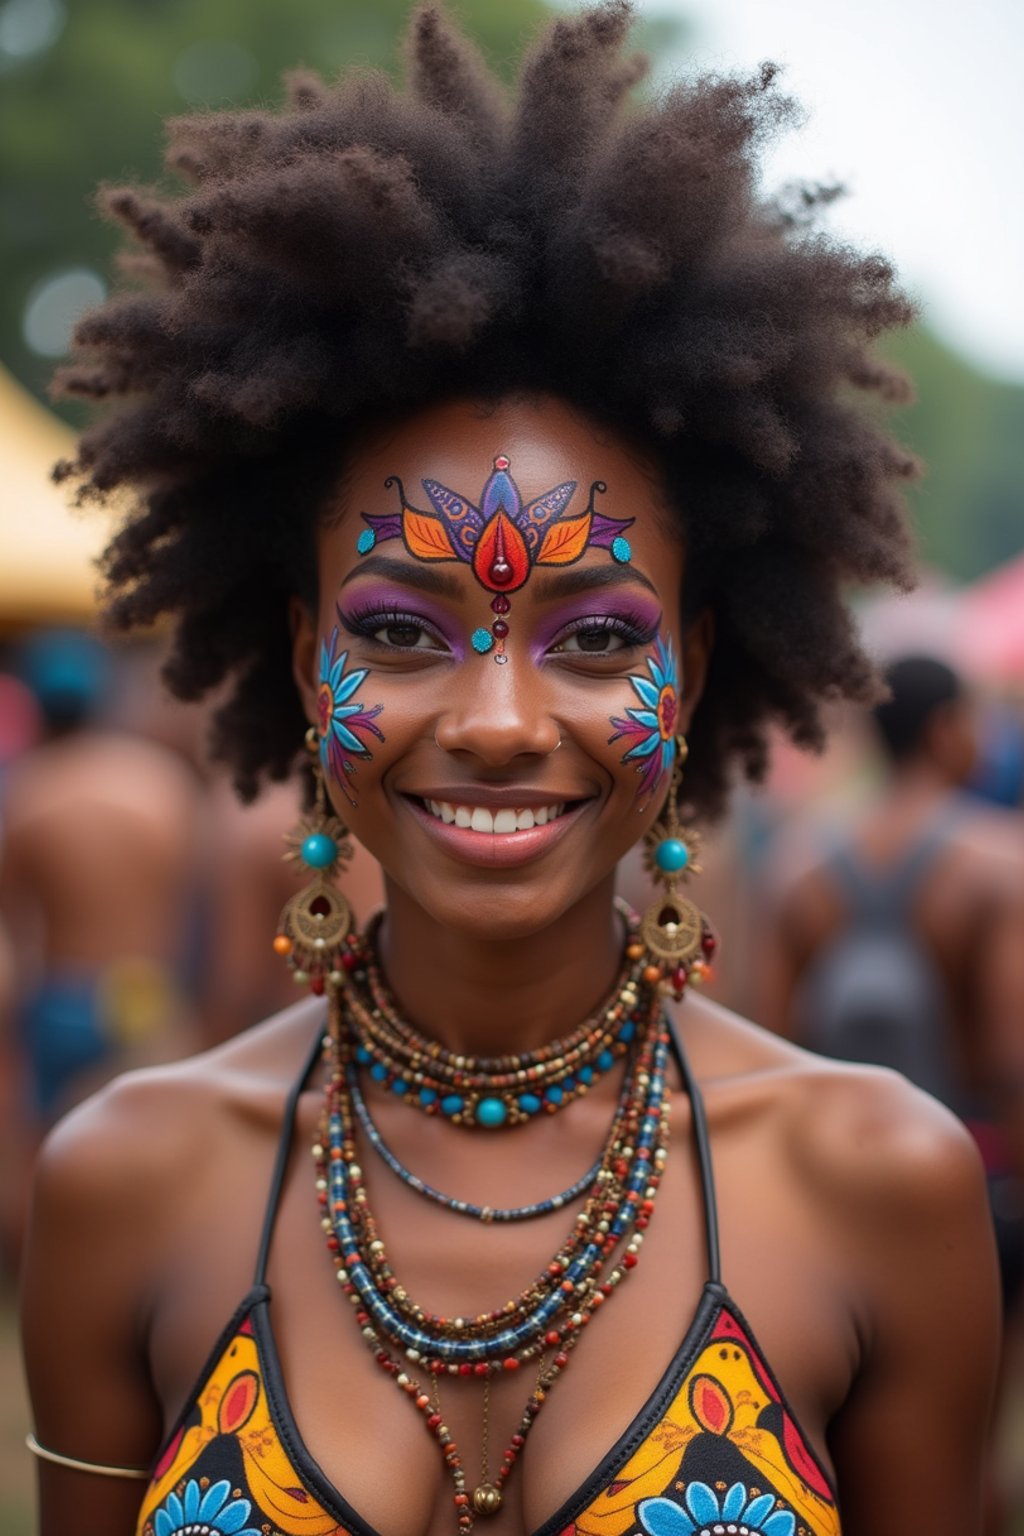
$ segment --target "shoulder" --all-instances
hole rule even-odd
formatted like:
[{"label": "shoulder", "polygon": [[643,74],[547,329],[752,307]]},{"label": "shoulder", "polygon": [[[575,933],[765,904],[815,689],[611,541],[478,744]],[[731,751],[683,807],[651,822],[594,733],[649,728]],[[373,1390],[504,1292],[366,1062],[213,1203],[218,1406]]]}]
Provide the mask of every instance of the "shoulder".
[{"label": "shoulder", "polygon": [[962,1124],[939,1103],[889,1069],[833,1061],[772,1035],[704,998],[695,1007],[693,1036],[699,1078],[709,1078],[709,1102],[717,1092],[741,1105],[810,1203],[856,1247],[886,1228],[907,1241],[920,1239],[930,1227],[940,1231],[959,1215],[974,1229],[979,1216],[987,1222],[984,1176],[976,1145]]},{"label": "shoulder", "polygon": [[1024,821],[1019,812],[973,803],[966,808],[962,821],[957,827],[951,841],[962,862],[975,869],[980,878],[998,888],[1017,891],[1024,866]]},{"label": "shoulder", "polygon": [[56,1124],[44,1143],[36,1167],[34,1202],[39,1220],[101,1221],[104,1227],[141,1223],[152,1232],[164,1196],[172,1194],[178,1203],[200,1178],[205,1181],[230,1143],[264,1129],[271,1136],[279,1125],[284,1098],[313,1039],[322,1010],[319,1000],[303,1001],[214,1049],[174,1063],[133,1071],[115,1079]]}]

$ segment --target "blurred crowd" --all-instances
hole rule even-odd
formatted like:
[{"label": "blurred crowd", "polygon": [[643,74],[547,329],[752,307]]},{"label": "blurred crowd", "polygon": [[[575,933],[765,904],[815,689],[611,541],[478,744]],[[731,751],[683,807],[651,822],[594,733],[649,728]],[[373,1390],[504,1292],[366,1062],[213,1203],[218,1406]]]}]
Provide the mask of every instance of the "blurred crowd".
[{"label": "blurred crowd", "polygon": [[[84,630],[37,631],[0,654],[0,1131],[3,1142],[0,1242],[8,1275],[17,1269],[32,1159],[41,1138],[56,1119],[110,1077],[131,1067],[171,1060],[217,1042],[298,999],[290,974],[271,949],[280,913],[296,885],[292,867],[283,861],[285,835],[297,817],[298,785],[273,786],[253,807],[244,808],[205,754],[205,711],[170,701],[159,681],[160,649],[149,643],[112,650]],[[376,863],[359,851],[346,879],[356,911],[365,913],[380,901],[381,885]]]},{"label": "blurred crowd", "polygon": [[[890,695],[873,710],[838,718],[828,753],[813,760],[779,743],[771,781],[763,794],[739,793],[730,818],[705,847],[697,898],[725,940],[710,991],[725,1004],[826,1055],[891,1066],[945,1102],[977,1140],[988,1178],[1012,1342],[1019,1333],[1024,1267],[1024,702],[1011,688],[979,690],[939,655],[895,656],[885,672]],[[206,711],[172,704],[159,685],[160,646],[149,642],[111,650],[85,630],[38,630],[0,650],[0,1251],[8,1279],[17,1269],[33,1155],[52,1121],[118,1071],[203,1049],[297,999],[289,973],[271,949],[279,914],[295,885],[282,840],[298,814],[298,785],[276,785],[246,808],[204,752]],[[380,874],[370,856],[358,850],[345,886],[356,912],[364,916],[382,899]],[[639,857],[622,867],[622,892],[639,908],[649,900]],[[990,1531],[1010,1530],[995,1510]]]}]

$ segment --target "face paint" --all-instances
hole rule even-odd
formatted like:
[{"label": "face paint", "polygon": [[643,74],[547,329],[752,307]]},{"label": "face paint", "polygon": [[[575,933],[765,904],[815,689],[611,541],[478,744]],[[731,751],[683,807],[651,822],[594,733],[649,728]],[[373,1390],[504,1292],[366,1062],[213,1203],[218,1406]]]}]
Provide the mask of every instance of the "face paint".
[{"label": "face paint", "polygon": [[642,707],[628,707],[624,718],[611,717],[614,733],[608,744],[624,739],[632,743],[622,759],[623,763],[634,762],[641,777],[636,797],[645,803],[661,786],[666,776],[671,773],[676,751],[676,728],[678,717],[678,677],[671,637],[657,637],[653,655],[645,659],[650,676],[631,675],[629,679]]},{"label": "face paint", "polygon": [[347,779],[356,771],[351,756],[370,758],[369,749],[357,732],[370,733],[382,742],[385,738],[374,722],[384,706],[378,704],[369,709],[350,699],[369,675],[366,668],[346,672],[348,651],[338,653],[339,629],[334,626],[329,641],[321,640],[318,700],[318,729],[320,758],[324,772],[335,779],[352,805],[356,803],[348,788]]},{"label": "face paint", "polygon": [[[525,505],[510,472],[510,459],[500,454],[481,494],[479,507],[431,478],[421,483],[434,512],[421,511],[408,502],[401,479],[391,475],[384,484],[397,486],[402,511],[382,516],[362,514],[368,526],[359,536],[356,550],[364,556],[382,541],[400,537],[411,555],[425,561],[461,561],[470,565],[477,580],[493,596],[491,607],[496,617],[489,630],[477,630],[472,637],[473,648],[482,655],[493,649],[495,662],[504,663],[511,593],[522,587],[535,565],[565,566],[577,562],[590,547],[608,548],[616,562],[627,563],[632,554],[624,532],[636,519],[613,520],[594,510],[594,496],[607,490],[604,481],[593,482],[585,512],[574,516],[566,511],[578,484],[564,481]],[[491,644],[485,645],[482,636],[490,634]]]}]

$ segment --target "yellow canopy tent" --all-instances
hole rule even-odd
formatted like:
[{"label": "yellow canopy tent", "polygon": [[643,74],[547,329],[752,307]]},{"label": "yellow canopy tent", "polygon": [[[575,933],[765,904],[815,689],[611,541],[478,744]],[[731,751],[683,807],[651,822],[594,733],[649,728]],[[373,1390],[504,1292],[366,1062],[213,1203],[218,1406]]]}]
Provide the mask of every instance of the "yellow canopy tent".
[{"label": "yellow canopy tent", "polygon": [[42,624],[88,622],[96,612],[95,592],[100,579],[93,563],[106,542],[111,521],[101,513],[79,513],[69,507],[69,489],[55,486],[49,477],[54,462],[72,453],[75,434],[37,401],[0,364],[0,629],[9,631]]}]

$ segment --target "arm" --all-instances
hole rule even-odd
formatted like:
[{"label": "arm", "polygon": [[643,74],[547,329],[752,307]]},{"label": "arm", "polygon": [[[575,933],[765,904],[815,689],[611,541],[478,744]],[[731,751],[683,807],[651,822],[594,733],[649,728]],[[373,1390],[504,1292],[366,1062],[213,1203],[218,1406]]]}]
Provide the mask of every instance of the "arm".
[{"label": "arm", "polygon": [[982,955],[978,967],[980,997],[979,1002],[985,1072],[1003,1129],[1014,1172],[1024,1188],[1024,870],[1016,869],[1010,891],[986,920]]},{"label": "arm", "polygon": [[[46,1448],[85,1461],[124,1467],[145,1467],[156,1451],[162,1432],[162,1415],[149,1381],[144,1349],[143,1312],[153,1260],[153,1208],[159,1206],[146,1121],[144,1097],[130,1085],[118,1084],[88,1102],[61,1124],[46,1142],[38,1165],[23,1275],[22,1298],[23,1345],[37,1439]],[[39,1536],[131,1536],[146,1483],[102,1476],[38,1461]]]},{"label": "arm", "polygon": [[758,980],[757,1019],[763,1026],[782,1038],[799,1041],[800,1029],[794,1006],[799,984],[814,954],[818,940],[813,931],[816,920],[820,922],[821,900],[820,882],[814,873],[803,872],[797,879],[779,883],[763,891],[759,919],[755,927],[755,970]]},{"label": "arm", "polygon": [[856,1320],[863,1354],[852,1391],[832,1428],[831,1442],[837,1471],[844,1536],[900,1536],[913,1529],[938,1536],[976,1536],[981,1531],[983,1487],[1000,1338],[1000,1310],[996,1262],[980,1161],[968,1135],[941,1108],[888,1073],[873,1074],[871,1105],[837,1117],[847,1144],[849,1175],[857,1184],[845,1203],[850,1274],[862,1299]]}]

